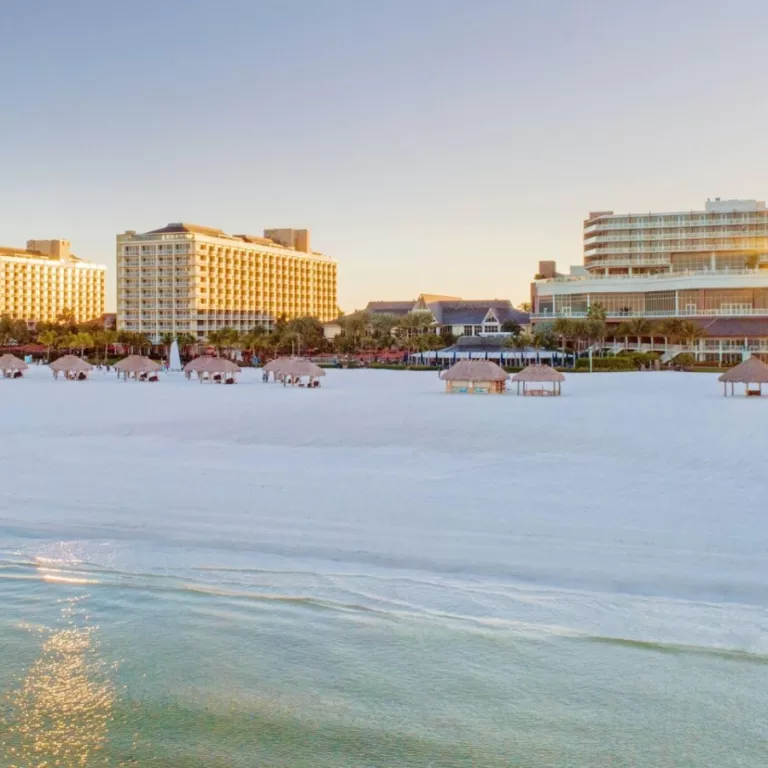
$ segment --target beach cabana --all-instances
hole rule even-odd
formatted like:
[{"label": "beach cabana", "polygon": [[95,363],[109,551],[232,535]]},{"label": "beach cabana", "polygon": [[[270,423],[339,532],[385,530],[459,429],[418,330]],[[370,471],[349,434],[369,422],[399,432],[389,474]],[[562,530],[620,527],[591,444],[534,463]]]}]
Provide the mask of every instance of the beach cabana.
[{"label": "beach cabana", "polygon": [[204,355],[193,359],[184,366],[183,371],[187,379],[190,379],[192,374],[195,373],[201,378],[201,372],[210,361],[216,359],[212,356],[208,355]]},{"label": "beach cabana", "polygon": [[487,360],[461,360],[444,372],[441,377],[446,383],[446,393],[494,394],[500,394],[504,392],[506,382],[509,377],[508,373],[495,363]]},{"label": "beach cabana", "polygon": [[210,357],[198,368],[198,375],[201,382],[207,377],[208,380],[217,383],[221,383],[232,384],[236,383],[235,375],[241,371],[240,367],[235,363],[225,358]]},{"label": "beach cabana", "polygon": [[[564,375],[548,365],[530,365],[512,377],[512,381],[517,384],[517,393],[526,396],[559,396],[561,392],[561,384],[565,379]],[[540,385],[551,384],[551,389]]]},{"label": "beach cabana", "polygon": [[4,378],[21,378],[23,375],[23,371],[27,369],[28,365],[22,360],[11,354],[3,354],[0,358],[0,370]]},{"label": "beach cabana", "polygon": [[65,379],[70,380],[86,380],[93,366],[81,358],[71,355],[65,355],[52,362],[49,366],[55,379],[58,379],[59,374],[63,374]]},{"label": "beach cabana", "polygon": [[264,383],[269,381],[269,375],[272,374],[274,381],[282,380],[284,372],[294,360],[289,357],[279,357],[268,362],[262,367]]},{"label": "beach cabana", "polygon": [[141,381],[159,381],[158,373],[163,368],[160,364],[147,357],[139,355],[131,355],[114,365],[119,378],[121,372],[125,380],[132,377],[136,380]]},{"label": "beach cabana", "polygon": [[724,396],[728,396],[728,384],[730,384],[731,395],[735,395],[735,383],[745,384],[745,396],[762,396],[762,384],[768,383],[768,365],[755,357],[750,358],[721,375],[718,380],[724,383]]},{"label": "beach cabana", "polygon": [[306,386],[309,388],[315,388],[320,386],[318,379],[326,375],[325,370],[309,360],[297,359],[289,359],[283,362],[279,368],[279,372],[283,377],[283,381],[284,385],[290,384],[304,386],[302,379],[304,378],[308,379]]}]

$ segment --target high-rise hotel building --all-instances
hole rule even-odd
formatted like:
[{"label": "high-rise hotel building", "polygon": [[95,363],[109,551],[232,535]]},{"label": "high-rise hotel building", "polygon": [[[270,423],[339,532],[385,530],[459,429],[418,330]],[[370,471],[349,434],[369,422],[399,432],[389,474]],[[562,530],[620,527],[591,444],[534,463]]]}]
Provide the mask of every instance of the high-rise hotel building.
[{"label": "high-rise hotel building", "polygon": [[557,275],[553,262],[542,262],[534,288],[534,317],[585,316],[591,303],[598,302],[606,309],[609,319],[637,316],[648,317],[699,317],[768,315],[768,211],[764,202],[752,200],[716,200],[707,202],[703,211],[617,215],[610,211],[591,213],[584,223],[583,266],[572,268],[570,275]]},{"label": "high-rise hotel building", "polygon": [[334,260],[310,249],[310,236],[307,230],[279,229],[266,230],[263,237],[243,234],[230,235],[220,230],[186,223],[172,223],[163,228],[140,234],[132,230],[117,236],[117,328],[147,334],[156,339],[163,333],[190,333],[202,339],[212,331],[227,327],[246,331],[257,325],[270,326],[277,318],[311,316],[327,321],[337,316],[337,266]]},{"label": "high-rise hotel building", "polygon": [[608,210],[590,213],[583,226],[583,266],[572,267],[569,275],[557,274],[555,262],[541,262],[532,288],[533,322],[538,323],[560,317],[585,317],[591,305],[598,303],[605,309],[609,324],[637,316],[650,319],[685,318],[699,325],[710,339],[731,340],[733,346],[768,349],[768,212],[765,202],[754,200],[716,200],[707,201],[703,210],[662,213],[618,214]]},{"label": "high-rise hotel building", "polygon": [[65,311],[71,312],[78,323],[101,318],[105,310],[105,282],[106,266],[87,262],[70,253],[70,242],[64,240],[29,240],[24,248],[0,247],[0,315],[5,315],[34,324],[38,322],[53,322]]}]

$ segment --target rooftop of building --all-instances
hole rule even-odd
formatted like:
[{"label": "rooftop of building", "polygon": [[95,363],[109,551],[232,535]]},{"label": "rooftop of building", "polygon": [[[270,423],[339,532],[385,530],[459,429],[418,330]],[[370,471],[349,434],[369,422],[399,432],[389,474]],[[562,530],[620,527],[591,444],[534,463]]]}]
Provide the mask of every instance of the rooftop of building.
[{"label": "rooftop of building", "polygon": [[305,251],[288,244],[279,242],[271,237],[248,234],[230,234],[221,229],[187,222],[172,222],[163,227],[138,234],[135,230],[128,230],[122,234],[132,237],[146,238],[153,235],[176,234],[195,234],[208,237],[259,245],[288,250],[312,256],[327,258],[323,253],[310,250]]},{"label": "rooftop of building", "polygon": [[431,312],[437,323],[443,325],[482,324],[491,309],[500,324],[509,321],[525,325],[529,320],[528,314],[514,308],[510,301],[505,299],[478,299],[466,300],[455,297],[446,297],[433,294],[421,294],[418,299],[409,301],[373,301],[368,303],[366,311],[376,314],[406,315],[411,312],[426,311]]},{"label": "rooftop of building", "polygon": [[727,199],[715,198],[706,200],[704,209],[694,209],[683,211],[654,211],[617,213],[611,210],[590,211],[584,225],[591,224],[602,219],[630,217],[698,215],[705,214],[762,212],[767,212],[766,202],[754,199]]},{"label": "rooftop of building", "polygon": [[5,246],[0,246],[0,256],[7,257],[13,257],[21,259],[34,259],[55,262],[59,262],[64,261],[70,263],[89,263],[75,255],[70,253],[64,256],[60,256],[35,249],[19,247]]},{"label": "rooftop of building", "polygon": [[702,328],[706,335],[710,337],[716,337],[742,339],[758,336],[768,336],[768,318],[763,317],[747,318],[724,318],[720,317],[713,319],[692,319],[691,322]]},{"label": "rooftop of building", "polygon": [[510,300],[494,299],[488,300],[467,300],[429,303],[429,308],[439,324],[448,325],[470,325],[483,324],[490,311],[495,316],[498,323],[515,322],[521,325],[527,324],[529,320],[528,314],[514,308]]}]

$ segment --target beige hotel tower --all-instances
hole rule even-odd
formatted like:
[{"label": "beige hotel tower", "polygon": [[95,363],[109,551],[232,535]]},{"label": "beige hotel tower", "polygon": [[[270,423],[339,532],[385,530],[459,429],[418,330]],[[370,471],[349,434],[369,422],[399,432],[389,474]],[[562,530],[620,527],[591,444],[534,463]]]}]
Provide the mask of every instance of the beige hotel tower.
[{"label": "beige hotel tower", "polygon": [[230,235],[220,230],[186,223],[173,223],[162,228],[141,234],[131,230],[117,236],[117,328],[147,334],[156,340],[164,333],[189,333],[202,338],[212,331],[227,327],[246,331],[257,325],[269,326],[279,317],[314,316],[325,322],[337,315],[337,269],[335,260],[310,249],[310,236],[307,230],[279,229],[265,230],[264,236]]},{"label": "beige hotel tower", "polygon": [[0,314],[32,324],[39,322],[54,322],[65,310],[72,312],[77,322],[101,319],[105,310],[105,265],[89,263],[71,254],[69,240],[28,240],[25,248],[0,247]]}]

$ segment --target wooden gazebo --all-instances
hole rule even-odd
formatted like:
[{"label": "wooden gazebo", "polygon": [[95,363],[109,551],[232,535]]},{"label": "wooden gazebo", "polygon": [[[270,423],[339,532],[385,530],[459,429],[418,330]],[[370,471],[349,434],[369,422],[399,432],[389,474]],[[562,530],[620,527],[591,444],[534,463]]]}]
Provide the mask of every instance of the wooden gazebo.
[{"label": "wooden gazebo", "polygon": [[[561,392],[561,384],[565,379],[564,375],[548,365],[530,365],[512,377],[512,381],[517,383],[517,394],[525,396],[559,396]],[[541,385],[551,383],[551,388],[540,386],[531,387],[530,385]]]},{"label": "wooden gazebo", "polygon": [[460,360],[443,373],[441,377],[446,383],[446,392],[450,393],[485,394],[502,394],[505,390],[505,384],[510,375],[494,362],[487,360]]},{"label": "wooden gazebo", "polygon": [[762,384],[768,383],[768,365],[755,357],[751,357],[721,375],[718,380],[724,383],[724,396],[728,396],[728,386],[730,382],[731,395],[735,395],[735,383],[745,384],[745,396],[762,396]]}]

